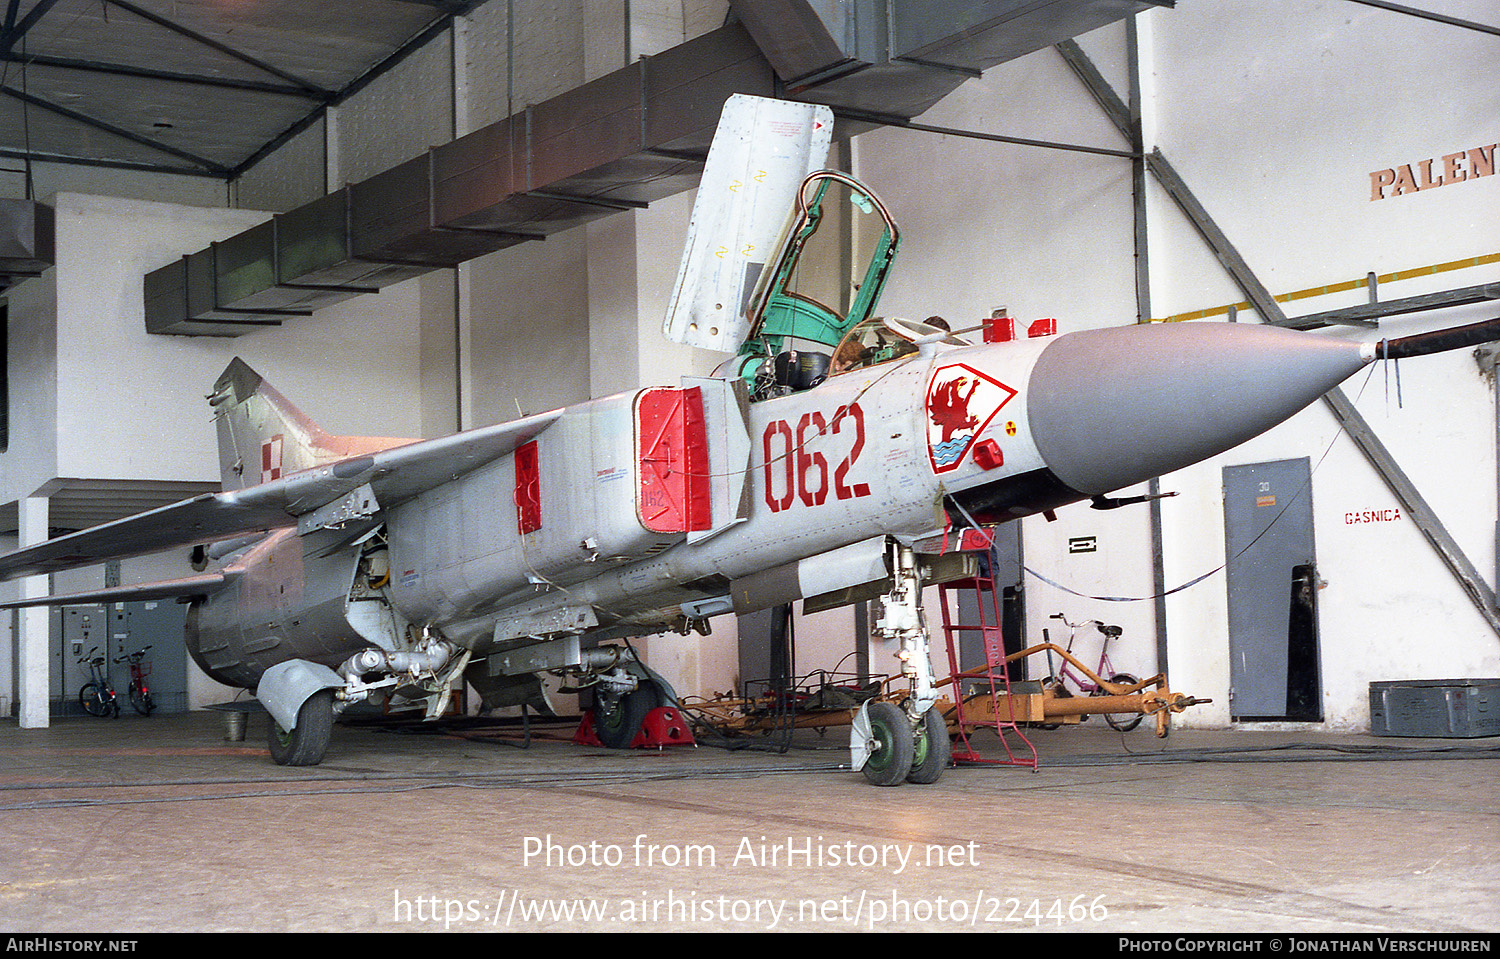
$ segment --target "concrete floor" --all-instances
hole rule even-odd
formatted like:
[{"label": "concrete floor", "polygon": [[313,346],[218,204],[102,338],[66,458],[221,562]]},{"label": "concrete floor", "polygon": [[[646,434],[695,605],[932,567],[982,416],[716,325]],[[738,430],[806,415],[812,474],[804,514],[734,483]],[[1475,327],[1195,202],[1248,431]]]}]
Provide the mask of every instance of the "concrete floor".
[{"label": "concrete floor", "polygon": [[[574,746],[564,730],[537,731],[529,749],[513,748],[491,728],[409,732],[340,725],[324,765],[304,770],[275,767],[263,750],[265,715],[252,716],[246,743],[226,742],[223,714],[59,720],[43,731],[0,725],[0,929],[21,932],[277,931],[1018,930],[1168,932],[1485,933],[1500,929],[1500,745],[1494,740],[1407,740],[1248,730],[1115,733],[1099,723],[1030,733],[1042,758],[1039,770],[973,766],[951,769],[937,785],[875,788],[847,769],[846,730],[802,734],[787,754],[707,747],[621,752]],[[982,751],[994,753],[994,735],[980,734]]]}]

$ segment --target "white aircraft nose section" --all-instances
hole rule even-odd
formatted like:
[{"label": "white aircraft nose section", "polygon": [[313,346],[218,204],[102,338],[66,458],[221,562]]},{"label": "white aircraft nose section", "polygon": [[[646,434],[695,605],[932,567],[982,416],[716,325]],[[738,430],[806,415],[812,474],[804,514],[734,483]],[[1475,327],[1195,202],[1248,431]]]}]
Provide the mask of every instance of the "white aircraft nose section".
[{"label": "white aircraft nose section", "polygon": [[1117,490],[1175,470],[1231,449],[1294,415],[1362,367],[1369,359],[1360,344],[1255,324],[1183,323],[1120,327],[1071,333],[1054,339],[1038,359],[1030,380],[1028,409],[1032,434],[1044,461],[1061,482],[1080,493],[1095,495]]}]

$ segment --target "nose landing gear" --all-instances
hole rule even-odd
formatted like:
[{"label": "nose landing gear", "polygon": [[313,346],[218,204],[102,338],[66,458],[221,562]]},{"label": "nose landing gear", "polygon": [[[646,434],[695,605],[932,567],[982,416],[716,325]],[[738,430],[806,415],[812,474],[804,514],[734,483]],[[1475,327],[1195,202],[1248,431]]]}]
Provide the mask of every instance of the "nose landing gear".
[{"label": "nose landing gear", "polygon": [[922,610],[920,573],[914,552],[907,546],[892,542],[892,590],[881,598],[881,613],[874,632],[879,639],[900,643],[895,655],[911,685],[911,692],[901,705],[885,701],[865,703],[854,718],[851,736],[851,758],[854,768],[861,770],[870,783],[882,786],[893,786],[907,781],[926,785],[937,781],[951,761],[952,750],[945,719],[932,708],[936,701],[935,678],[930,657],[930,636]]}]

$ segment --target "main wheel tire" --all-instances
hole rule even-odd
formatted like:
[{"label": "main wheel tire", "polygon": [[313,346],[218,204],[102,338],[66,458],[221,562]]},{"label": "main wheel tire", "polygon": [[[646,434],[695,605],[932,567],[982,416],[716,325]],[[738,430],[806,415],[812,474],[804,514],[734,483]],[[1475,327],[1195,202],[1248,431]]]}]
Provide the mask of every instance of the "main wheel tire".
[{"label": "main wheel tire", "polygon": [[640,730],[647,715],[660,705],[660,694],[655,685],[644,681],[637,689],[619,698],[612,710],[600,709],[597,700],[593,716],[596,735],[605,747],[617,749],[628,748]]},{"label": "main wheel tire", "polygon": [[[1105,714],[1105,720],[1112,728],[1122,732],[1126,732],[1132,730],[1138,726],[1144,717],[1138,713],[1120,713],[1116,714]],[[1139,682],[1138,678],[1130,674],[1118,673],[1110,677],[1110,682],[1117,685],[1132,686]]]},{"label": "main wheel tire", "polygon": [[913,761],[906,778],[910,783],[929,784],[937,782],[952,759],[952,745],[945,720],[935,708],[929,708],[923,715],[918,727],[914,745]]},{"label": "main wheel tire", "polygon": [[129,700],[136,712],[144,716],[149,716],[155,707],[154,700],[148,691],[137,685],[131,685],[129,692]]},{"label": "main wheel tire", "polygon": [[330,741],[334,717],[333,706],[334,690],[324,689],[315,693],[305,701],[299,709],[296,727],[291,731],[283,730],[273,717],[269,725],[268,746],[273,759],[278,765],[297,766],[317,765],[323,758]]},{"label": "main wheel tire", "polygon": [[876,746],[868,758],[862,770],[867,780],[876,786],[894,786],[904,782],[913,768],[914,738],[911,725],[904,711],[894,704],[884,701],[871,703],[868,708],[868,716]]}]

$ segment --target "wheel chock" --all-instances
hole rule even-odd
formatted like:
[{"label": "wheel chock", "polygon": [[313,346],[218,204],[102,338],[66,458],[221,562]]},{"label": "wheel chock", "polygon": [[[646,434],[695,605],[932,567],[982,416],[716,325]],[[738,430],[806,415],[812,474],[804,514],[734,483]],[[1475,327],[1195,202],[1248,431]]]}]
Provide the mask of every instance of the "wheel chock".
[{"label": "wheel chock", "polygon": [[[661,706],[653,709],[644,718],[640,729],[630,743],[629,748],[658,748],[681,745],[697,745],[684,715],[675,706]],[[574,744],[603,747],[595,731],[592,710],[586,710],[573,738]]]}]

